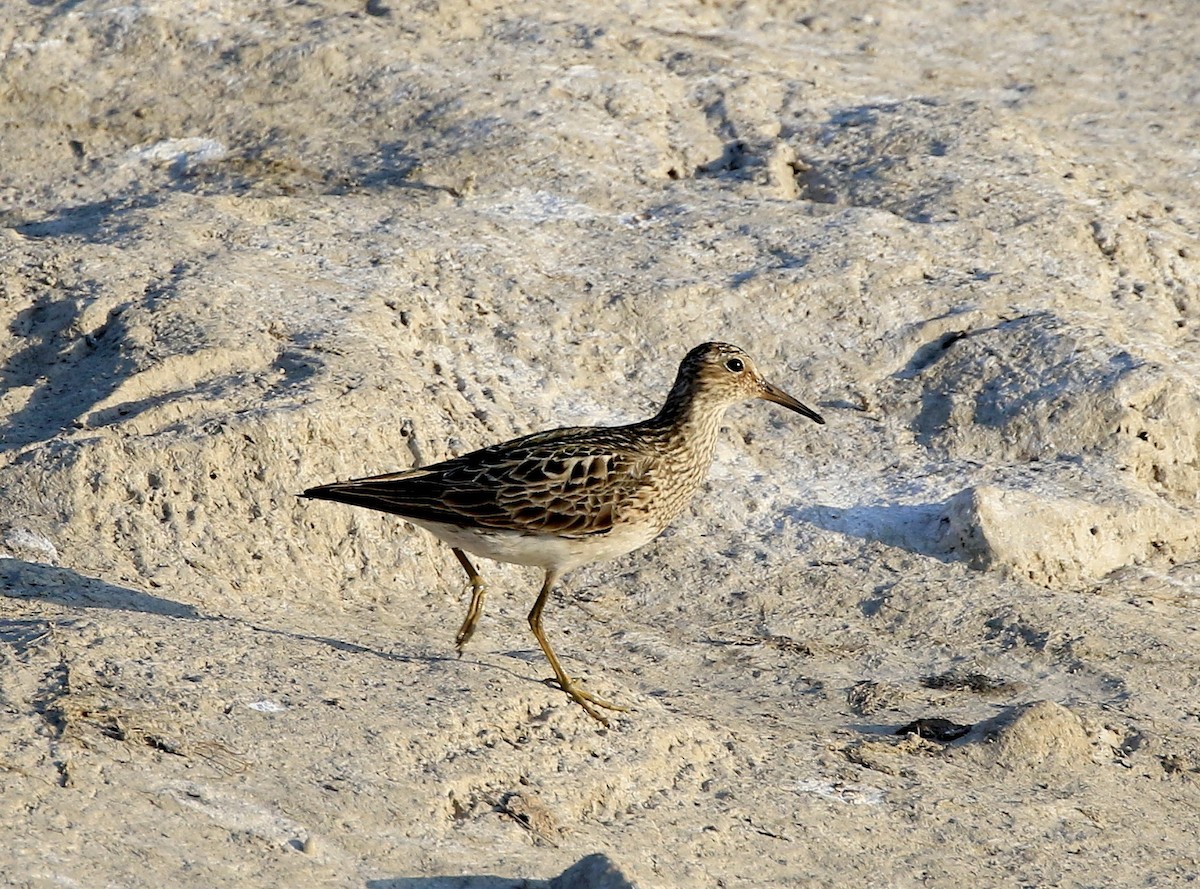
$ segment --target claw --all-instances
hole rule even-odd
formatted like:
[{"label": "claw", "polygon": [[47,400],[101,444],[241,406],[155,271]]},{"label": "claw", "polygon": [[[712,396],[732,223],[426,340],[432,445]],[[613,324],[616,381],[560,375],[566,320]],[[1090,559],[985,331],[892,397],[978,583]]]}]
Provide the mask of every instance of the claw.
[{"label": "claw", "polygon": [[[617,712],[630,712],[628,708],[605,700],[594,695],[582,687],[575,681],[567,677],[556,677],[544,679],[544,683],[555,685],[565,692],[593,718],[609,727],[609,720],[598,712],[592,705]],[[562,681],[566,678],[566,684]]]}]

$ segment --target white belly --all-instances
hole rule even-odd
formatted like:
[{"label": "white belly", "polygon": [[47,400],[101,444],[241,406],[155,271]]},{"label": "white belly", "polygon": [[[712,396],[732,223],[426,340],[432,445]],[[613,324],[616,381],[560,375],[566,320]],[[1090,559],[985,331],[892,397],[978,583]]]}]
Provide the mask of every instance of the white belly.
[{"label": "white belly", "polygon": [[427,530],[451,546],[492,560],[555,570],[562,573],[584,564],[623,555],[652,541],[659,533],[658,529],[645,525],[618,525],[607,533],[581,538],[570,538],[532,535],[502,530],[465,529],[460,527],[408,518],[410,522]]}]

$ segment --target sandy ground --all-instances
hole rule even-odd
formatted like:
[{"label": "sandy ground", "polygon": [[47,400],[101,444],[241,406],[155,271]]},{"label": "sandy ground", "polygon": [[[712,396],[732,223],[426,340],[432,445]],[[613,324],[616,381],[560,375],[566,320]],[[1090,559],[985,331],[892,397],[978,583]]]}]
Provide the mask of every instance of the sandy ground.
[{"label": "sandy ground", "polygon": [[[332,886],[500,889],[512,886],[1169,886],[1200,876],[1200,25],[1195,3],[1058,2],[554,3],[134,2],[0,2],[0,555],[0,881],[17,886]],[[489,609],[464,658],[452,642],[465,608],[463,576],[448,549],[400,520],[293,495],[318,482],[408,467],[552,425],[629,422],[655,411],[686,349],[711,338],[745,345],[774,382],[826,414],[825,428],[759,402],[731,409],[703,495],[669,533],[638,553],[575,571],[547,612],[547,629],[570,669],[633,710],[605,730],[555,690],[525,621],[538,572],[488,563]]]}]

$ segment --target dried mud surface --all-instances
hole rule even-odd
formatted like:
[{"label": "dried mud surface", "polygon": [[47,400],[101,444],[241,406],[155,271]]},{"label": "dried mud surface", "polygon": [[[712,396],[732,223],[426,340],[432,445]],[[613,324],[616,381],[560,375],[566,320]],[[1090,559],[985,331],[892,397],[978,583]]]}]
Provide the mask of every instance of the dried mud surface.
[{"label": "dried mud surface", "polygon": [[[0,631],[0,879],[11,885],[450,887],[1176,885],[1200,875],[1200,158],[1200,15],[1188,0],[1140,8],[1121,2],[541,3],[4,2],[0,8]],[[293,495],[311,484],[413,466],[551,425],[624,423],[655,411],[686,349],[713,338],[745,345],[773,381],[826,415],[824,428],[761,403],[732,408],[703,494],[672,530],[643,551],[573,572],[546,613],[547,628],[570,670],[633,710],[604,730],[542,680],[548,671],[524,620],[540,579],[530,570],[488,563],[489,609],[463,658],[454,656],[465,583],[449,549],[400,520]]]}]

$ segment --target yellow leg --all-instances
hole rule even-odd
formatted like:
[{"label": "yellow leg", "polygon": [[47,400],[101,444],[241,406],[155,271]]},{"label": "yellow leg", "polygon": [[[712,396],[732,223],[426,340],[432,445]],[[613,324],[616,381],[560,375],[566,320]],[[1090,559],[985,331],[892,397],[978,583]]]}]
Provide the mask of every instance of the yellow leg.
[{"label": "yellow leg", "polygon": [[473,635],[482,612],[485,587],[482,577],[478,573],[463,551],[457,548],[451,548],[467,574],[472,588],[472,596],[466,617],[456,635],[455,643],[460,658],[464,647]]},{"label": "yellow leg", "polygon": [[610,703],[595,696],[583,689],[565,673],[547,639],[542,626],[542,612],[554,584],[558,577],[556,572],[548,570],[541,590],[533,607],[528,616],[530,626],[554,672],[556,680],[560,687],[593,718],[607,726],[609,721],[597,711],[592,705],[615,711],[628,712],[628,708]]}]

